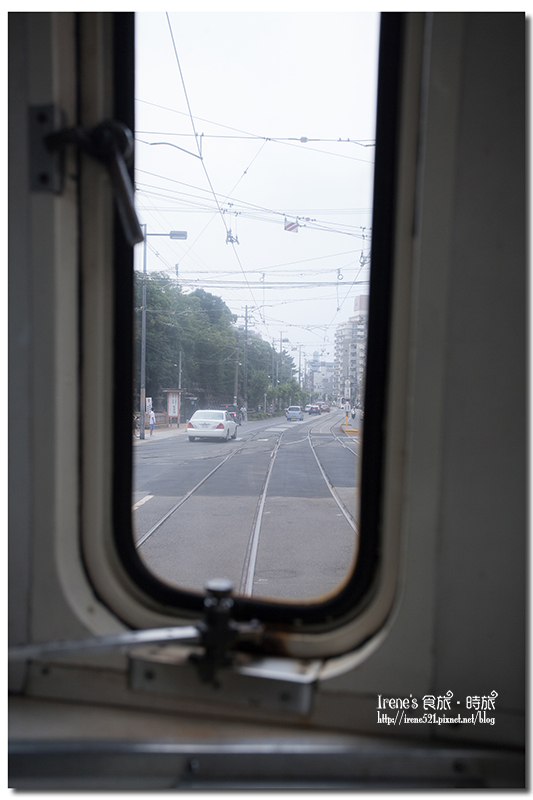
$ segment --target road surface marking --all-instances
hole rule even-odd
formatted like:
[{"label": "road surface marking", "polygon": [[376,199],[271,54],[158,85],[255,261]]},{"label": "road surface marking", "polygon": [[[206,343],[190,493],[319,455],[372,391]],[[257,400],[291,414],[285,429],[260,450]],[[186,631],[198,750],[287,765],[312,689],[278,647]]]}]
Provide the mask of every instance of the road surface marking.
[{"label": "road surface marking", "polygon": [[153,495],[147,495],[132,506],[132,512],[141,506],[148,501],[148,500],[153,498]]}]

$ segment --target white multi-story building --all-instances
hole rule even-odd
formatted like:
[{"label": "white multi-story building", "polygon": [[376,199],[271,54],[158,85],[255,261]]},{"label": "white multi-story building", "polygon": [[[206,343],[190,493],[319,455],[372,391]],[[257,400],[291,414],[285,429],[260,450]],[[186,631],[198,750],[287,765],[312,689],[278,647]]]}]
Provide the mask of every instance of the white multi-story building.
[{"label": "white multi-story building", "polygon": [[306,387],[311,391],[321,394],[327,394],[331,397],[333,394],[333,384],[334,362],[321,359],[319,352],[315,351],[313,354],[313,358],[307,361],[307,378]]},{"label": "white multi-story building", "polygon": [[347,380],[349,380],[349,354],[350,344],[354,338],[354,324],[352,318],[337,325],[335,336],[334,375],[334,391],[339,403],[345,395],[345,385]]},{"label": "white multi-story building", "polygon": [[333,396],[333,386],[334,366],[334,362],[321,361],[318,368],[314,373],[314,389],[321,394],[326,395]]},{"label": "white multi-story building", "polygon": [[362,402],[366,361],[366,346],[368,322],[368,295],[360,295],[355,298],[354,305],[354,315],[338,325],[335,334],[335,353],[333,383],[334,392],[339,402],[348,395],[352,400]]}]

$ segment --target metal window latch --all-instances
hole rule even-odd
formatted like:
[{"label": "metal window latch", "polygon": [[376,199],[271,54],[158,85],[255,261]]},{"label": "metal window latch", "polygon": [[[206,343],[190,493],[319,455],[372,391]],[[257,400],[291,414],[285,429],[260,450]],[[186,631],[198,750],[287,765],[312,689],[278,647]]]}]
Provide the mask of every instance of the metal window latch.
[{"label": "metal window latch", "polygon": [[216,685],[216,673],[220,668],[231,665],[233,658],[228,650],[239,641],[260,641],[264,632],[264,626],[255,620],[248,622],[238,622],[230,618],[233,605],[231,582],[224,579],[213,579],[206,584],[207,595],[204,601],[205,619],[186,626],[181,626],[143,630],[86,639],[40,643],[10,647],[8,651],[9,661],[17,661],[39,659],[82,652],[90,652],[128,649],[150,645],[198,645],[204,647],[202,655],[192,654],[191,659],[196,666],[201,680]]},{"label": "metal window latch", "polygon": [[30,190],[61,193],[63,184],[63,160],[61,156],[66,146],[74,144],[102,163],[109,171],[119,214],[127,241],[132,246],[144,240],[135,209],[133,189],[127,167],[133,155],[133,135],[129,128],[122,123],[112,120],[106,120],[91,128],[74,127],[57,129],[58,123],[63,117],[56,107],[50,106],[30,107]]},{"label": "metal window latch", "polygon": [[225,579],[211,579],[206,586],[207,595],[204,601],[205,621],[199,623],[198,627],[201,634],[201,644],[204,648],[204,652],[200,655],[191,653],[190,659],[197,667],[199,675],[202,681],[217,686],[216,673],[222,667],[231,665],[232,659],[229,649],[238,641],[259,641],[264,631],[264,626],[256,620],[252,620],[248,623],[238,622],[231,619],[231,613],[234,603],[231,595],[233,588],[232,583]]}]

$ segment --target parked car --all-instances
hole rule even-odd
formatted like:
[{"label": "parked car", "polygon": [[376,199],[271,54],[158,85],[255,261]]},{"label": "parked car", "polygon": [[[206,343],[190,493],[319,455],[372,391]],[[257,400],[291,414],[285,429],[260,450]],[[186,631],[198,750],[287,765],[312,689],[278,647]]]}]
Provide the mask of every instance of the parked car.
[{"label": "parked car", "polygon": [[228,412],[233,418],[237,425],[241,425],[241,414],[240,410],[238,406],[233,404],[227,404],[219,406],[219,410],[224,410]]},{"label": "parked car", "polygon": [[321,409],[319,405],[310,405],[309,410],[309,414],[316,414],[320,415],[321,413]]},{"label": "parked car", "polygon": [[221,409],[213,410],[199,410],[194,413],[187,425],[187,432],[190,443],[197,438],[220,438],[226,441],[230,438],[235,439],[237,434],[237,424],[230,413]]},{"label": "parked car", "polygon": [[286,416],[287,420],[291,420],[295,419],[301,421],[303,421],[304,418],[302,410],[300,406],[291,406],[286,409]]}]

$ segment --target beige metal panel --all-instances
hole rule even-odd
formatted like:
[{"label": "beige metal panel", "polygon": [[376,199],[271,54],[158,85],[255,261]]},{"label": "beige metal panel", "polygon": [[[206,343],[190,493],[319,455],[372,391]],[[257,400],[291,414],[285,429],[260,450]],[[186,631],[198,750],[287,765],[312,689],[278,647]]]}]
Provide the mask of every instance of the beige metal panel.
[{"label": "beige metal panel", "polygon": [[444,450],[438,571],[436,650],[436,687],[453,686],[457,693],[482,696],[497,690],[497,709],[517,713],[516,724],[524,730],[525,692],[526,530],[526,388],[525,119],[525,22],[523,14],[466,14],[462,126],[459,132],[451,259],[450,300],[446,362],[445,415],[443,420]]}]

